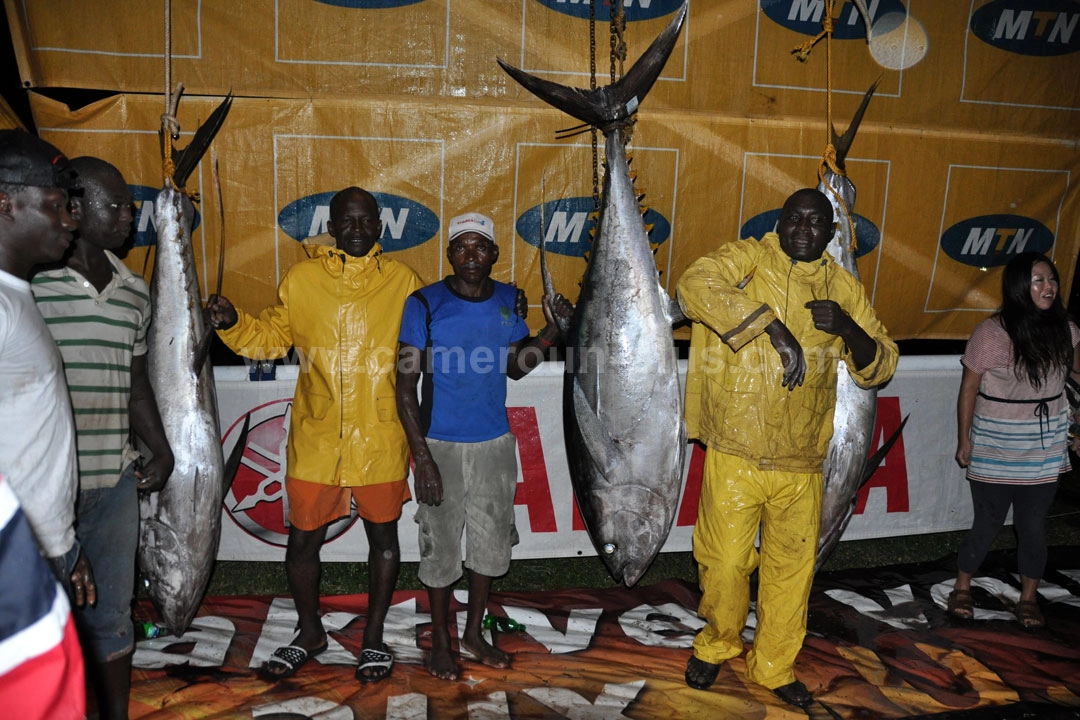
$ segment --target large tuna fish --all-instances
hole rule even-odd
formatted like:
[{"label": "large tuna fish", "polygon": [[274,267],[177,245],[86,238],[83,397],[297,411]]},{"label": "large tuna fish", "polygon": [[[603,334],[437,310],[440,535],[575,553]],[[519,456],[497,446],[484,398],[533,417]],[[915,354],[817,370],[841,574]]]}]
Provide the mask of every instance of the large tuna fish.
[{"label": "large tuna fish", "polygon": [[566,331],[567,345],[564,393],[564,428],[569,467],[575,495],[592,540],[612,576],[628,586],[635,584],[651,563],[668,536],[677,509],[686,441],[682,399],[671,327],[677,307],[660,282],[625,155],[624,131],[670,55],[685,19],[686,5],[619,83],[591,91],[567,87],[538,78],[499,61],[504,70],[528,90],[555,107],[604,132],[607,164],[599,223],[574,316]]},{"label": "large tuna fish", "polygon": [[[858,491],[864,485],[898,436],[899,430],[870,458],[877,407],[877,388],[863,389],[854,382],[845,363],[841,361],[838,369],[836,406],[833,424],[833,434],[823,468],[824,481],[821,526],[818,546],[817,567],[821,566],[839,540],[851,519]],[[860,278],[852,243],[853,210],[856,198],[855,186],[848,177],[827,169],[817,189],[823,192],[832,204],[837,230],[826,250],[839,264],[856,278]],[[847,130],[841,137],[832,129],[838,170],[844,171],[844,162],[864,113],[876,87],[876,81],[866,93]]]},{"label": "large tuna fish", "polygon": [[151,288],[152,320],[148,336],[148,372],[157,397],[163,425],[175,457],[175,468],[161,492],[141,496],[139,560],[151,597],[166,626],[173,634],[180,635],[189,627],[205,592],[218,548],[221,510],[226,478],[232,480],[223,457],[212,369],[206,358],[210,330],[204,321],[191,236],[195,208],[182,188],[224,120],[232,101],[229,96],[214,112],[177,159],[174,177],[166,180],[153,205],[157,243]]}]

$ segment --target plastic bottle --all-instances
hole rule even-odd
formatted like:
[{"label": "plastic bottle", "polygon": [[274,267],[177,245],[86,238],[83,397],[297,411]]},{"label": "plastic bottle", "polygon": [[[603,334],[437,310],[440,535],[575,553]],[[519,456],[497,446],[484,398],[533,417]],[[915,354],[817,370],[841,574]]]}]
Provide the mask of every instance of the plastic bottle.
[{"label": "plastic bottle", "polygon": [[145,622],[135,622],[135,632],[137,637],[141,639],[152,639],[167,634],[167,629],[153,622],[145,621]]}]

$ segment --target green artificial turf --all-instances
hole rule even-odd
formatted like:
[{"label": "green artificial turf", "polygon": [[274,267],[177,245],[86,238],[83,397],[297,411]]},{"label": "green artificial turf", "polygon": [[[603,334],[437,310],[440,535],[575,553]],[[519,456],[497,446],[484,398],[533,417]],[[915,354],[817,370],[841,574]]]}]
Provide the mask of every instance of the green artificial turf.
[{"label": "green artificial turf", "polygon": [[[895,564],[932,561],[954,554],[965,532],[961,531],[844,542],[839,543],[823,566],[822,571],[878,567]],[[597,556],[575,558],[555,558],[536,560],[514,560],[508,573],[495,581],[495,591],[534,591],[578,587],[599,588],[612,587],[616,585]],[[255,595],[288,595],[282,562],[255,562],[219,561],[216,566],[208,591],[210,596],[248,594]],[[1048,525],[1048,544],[1052,546],[1080,546],[1080,482],[1072,474],[1064,476]],[[335,562],[322,564],[322,595],[361,594],[367,591],[367,567],[365,562]],[[638,584],[649,585],[671,577],[697,584],[697,568],[690,552],[661,553]],[[416,575],[417,563],[402,563],[397,589],[423,589]],[[1010,525],[997,536],[993,549],[1015,548],[1015,538]]]}]

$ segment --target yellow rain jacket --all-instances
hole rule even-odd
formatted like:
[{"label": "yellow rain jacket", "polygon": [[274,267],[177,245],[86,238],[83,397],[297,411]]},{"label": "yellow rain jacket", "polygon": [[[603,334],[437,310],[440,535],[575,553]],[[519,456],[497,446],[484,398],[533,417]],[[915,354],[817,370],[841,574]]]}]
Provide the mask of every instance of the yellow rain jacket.
[{"label": "yellow rain jacket", "polygon": [[[686,416],[689,437],[701,439],[709,448],[754,462],[760,469],[820,473],[832,434],[836,386],[836,361],[843,357],[856,383],[869,389],[893,377],[899,351],[876,316],[860,282],[825,254],[817,262],[795,262],[781,249],[777,233],[768,233],[759,241],[749,240],[728,243],[693,263],[678,281],[678,297],[687,317],[694,321],[687,381]],[[860,371],[855,368],[842,338],[816,329],[805,303],[814,299],[834,299],[877,344],[875,359]],[[782,386],[783,365],[764,328],[778,317],[802,346],[808,366],[804,384],[790,391]]]},{"label": "yellow rain jacket", "polygon": [[256,318],[238,309],[239,321],[230,329],[217,332],[234,352],[253,359],[273,359],[285,356],[293,346],[299,357],[299,375],[295,392],[287,450],[287,476],[309,482],[350,487],[380,484],[404,479],[407,474],[408,445],[396,411],[395,374],[400,320],[406,298],[423,284],[410,267],[383,255],[377,243],[366,257],[355,258],[329,245],[305,245],[310,259],[292,266],[279,285],[280,304],[266,309]]}]

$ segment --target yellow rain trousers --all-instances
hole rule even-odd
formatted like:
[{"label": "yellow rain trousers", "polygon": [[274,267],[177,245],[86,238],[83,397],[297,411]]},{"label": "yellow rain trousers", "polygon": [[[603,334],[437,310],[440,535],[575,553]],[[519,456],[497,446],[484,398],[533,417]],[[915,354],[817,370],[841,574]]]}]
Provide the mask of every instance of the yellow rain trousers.
[{"label": "yellow rain trousers", "polygon": [[[743,649],[742,631],[749,613],[749,577],[760,563],[755,641],[747,657],[747,676],[754,682],[771,689],[794,682],[793,664],[801,648],[806,629],[807,605],[813,577],[821,513],[822,474],[763,471],[747,460],[708,449],[706,456],[699,514],[693,537],[695,558],[699,565],[699,581],[704,593],[698,611],[708,624],[695,638],[692,651],[700,659],[715,665],[740,655]],[[760,525],[762,536],[760,556],[754,545]]]},{"label": "yellow rain trousers", "polygon": [[[844,361],[857,385],[870,388],[890,379],[895,370],[899,352],[874,313],[861,283],[826,255],[814,262],[795,262],[784,253],[774,232],[760,239],[731,242],[694,262],[678,281],[678,296],[686,316],[694,321],[687,381],[686,414],[688,433],[708,446],[694,545],[703,595],[699,613],[709,622],[694,642],[694,655],[707,662],[719,663],[742,653],[741,633],[748,613],[750,575],[760,562],[753,542],[762,529],[756,638],[746,666],[750,680],[772,689],[793,681],[792,664],[802,645],[819,531],[822,491],[822,467],[832,433],[838,361]],[[806,301],[832,299],[877,343],[875,357],[866,367],[856,369],[842,338],[815,329]],[[791,391],[782,386],[783,364],[763,329],[779,318],[802,346],[808,367],[803,384]]]},{"label": "yellow rain trousers", "polygon": [[279,285],[279,304],[265,309],[257,318],[238,309],[239,322],[228,330],[219,330],[219,337],[236,353],[254,359],[282,358],[295,346],[300,368],[291,415],[287,449],[287,476],[309,482],[346,487],[373,485],[401,480],[407,476],[408,444],[397,415],[395,390],[397,350],[401,316],[406,298],[423,284],[408,265],[383,256],[377,243],[368,255],[357,259],[329,245],[305,245],[310,258],[291,267]]}]

